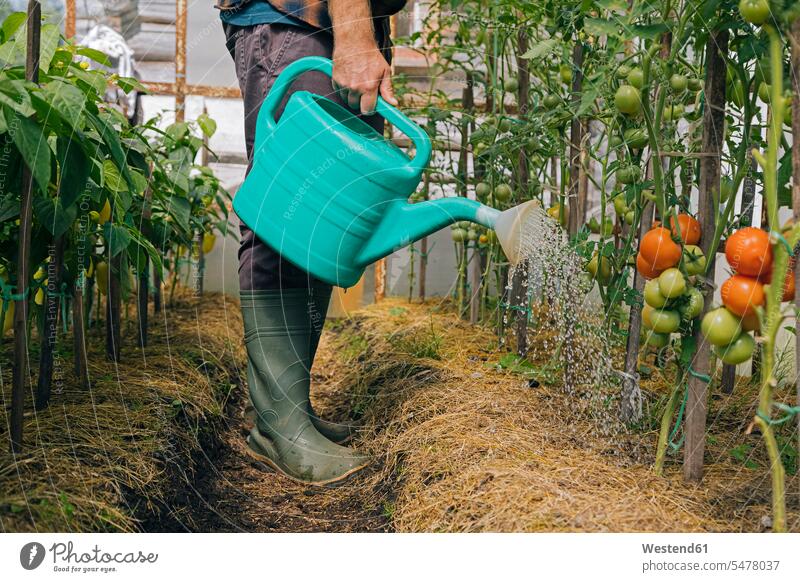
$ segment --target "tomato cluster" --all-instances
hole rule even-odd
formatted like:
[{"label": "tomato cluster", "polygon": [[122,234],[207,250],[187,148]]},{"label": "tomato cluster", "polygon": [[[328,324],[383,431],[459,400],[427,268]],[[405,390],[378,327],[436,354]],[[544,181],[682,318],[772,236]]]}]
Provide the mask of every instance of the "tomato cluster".
[{"label": "tomato cluster", "polygon": [[690,283],[678,268],[670,267],[663,271],[659,276],[648,281],[645,286],[644,293],[645,305],[642,312],[642,323],[648,331],[645,337],[647,343],[655,347],[663,347],[668,343],[670,334],[678,331],[682,322],[688,322],[698,317],[702,312],[704,301],[702,293]]},{"label": "tomato cluster", "polygon": [[[674,217],[669,220],[671,228],[667,229],[657,222],[653,226],[641,239],[636,262],[637,269],[643,277],[649,280],[660,276],[664,271],[677,265],[684,255],[688,275],[695,275],[705,271],[705,259],[701,249],[697,245],[701,237],[701,230],[699,222],[689,214],[679,214],[676,221]],[[681,245],[675,242],[675,238],[684,242],[684,247],[682,251]]]},{"label": "tomato cluster", "polygon": [[[701,328],[706,339],[715,346],[715,352],[726,364],[738,364],[747,361],[752,355],[755,342],[750,332],[759,330],[760,325],[758,311],[766,302],[766,292],[764,286],[771,283],[773,256],[769,233],[758,228],[748,227],[738,230],[728,238],[725,247],[725,256],[734,273],[722,284],[721,295],[723,306],[711,311],[704,317]],[[794,273],[790,267],[784,285],[782,299],[786,301],[794,297]]]}]

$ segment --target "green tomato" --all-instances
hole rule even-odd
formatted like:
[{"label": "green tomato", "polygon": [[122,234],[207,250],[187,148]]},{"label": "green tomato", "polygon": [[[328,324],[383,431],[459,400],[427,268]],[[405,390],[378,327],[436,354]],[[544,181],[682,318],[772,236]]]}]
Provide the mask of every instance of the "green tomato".
[{"label": "green tomato", "polygon": [[679,74],[673,74],[670,78],[669,82],[672,90],[676,93],[682,93],[686,91],[688,87],[689,81],[687,77],[683,75]]},{"label": "green tomato", "polygon": [[622,65],[618,67],[617,72],[617,76],[621,78],[625,78],[630,74],[631,68],[626,65]]},{"label": "green tomato", "polygon": [[642,88],[644,81],[644,77],[642,69],[638,68],[633,68],[626,77],[629,84],[638,89]]},{"label": "green tomato", "polygon": [[612,135],[609,139],[609,146],[611,149],[615,149],[624,143],[622,138],[620,136],[616,135]]},{"label": "green tomato", "polygon": [[553,94],[549,94],[544,97],[543,102],[544,106],[548,109],[552,109],[558,106],[561,102],[560,96]]},{"label": "green tomato", "polygon": [[692,77],[688,81],[688,87],[690,91],[697,92],[703,89],[703,84],[700,79]]},{"label": "green tomato", "polygon": [[601,229],[600,223],[596,217],[592,216],[587,223],[587,226],[590,232],[594,234],[599,234]]},{"label": "green tomato", "polygon": [[739,10],[741,15],[744,20],[752,24],[759,26],[767,22],[770,16],[770,8],[768,0],[740,0],[739,5]]},{"label": "green tomato", "polygon": [[630,165],[628,166],[624,166],[618,169],[616,173],[617,181],[622,184],[631,184],[640,181],[641,177],[641,170],[640,166]]},{"label": "green tomato", "polygon": [[613,203],[616,214],[622,217],[628,212],[628,207],[626,201],[625,195],[621,193],[613,197]]},{"label": "green tomato", "polygon": [[617,89],[615,96],[615,105],[618,111],[627,115],[638,115],[641,111],[641,95],[639,91],[635,86],[629,85],[622,85]]},{"label": "green tomato", "polygon": [[611,235],[613,232],[613,224],[611,220],[607,218],[606,218],[602,225],[602,231],[603,235],[607,237]]},{"label": "green tomato", "polygon": [[467,238],[467,231],[461,227],[451,230],[451,236],[453,241],[457,243],[463,243]]},{"label": "green tomato", "polygon": [[743,333],[731,343],[726,346],[715,346],[714,351],[719,358],[726,364],[737,365],[749,360],[752,356],[755,346],[755,342],[752,336],[747,333]]},{"label": "green tomato", "polygon": [[648,333],[643,334],[643,338],[646,344],[657,349],[660,349],[665,347],[669,344],[670,336],[669,334],[660,333],[652,331],[646,332]]},{"label": "green tomato", "polygon": [[637,128],[630,128],[624,132],[624,140],[629,148],[636,150],[644,148],[648,143],[648,135],[645,129]]},{"label": "green tomato", "polygon": [[697,318],[702,312],[704,305],[704,298],[701,292],[696,287],[690,287],[687,292],[687,301],[678,308],[684,320],[689,320]]},{"label": "green tomato", "polygon": [[495,187],[494,192],[494,196],[496,201],[502,202],[506,202],[511,199],[512,192],[511,188],[508,184],[502,183]]},{"label": "green tomato", "polygon": [[679,269],[673,267],[666,270],[658,277],[659,288],[662,295],[670,299],[673,299],[683,295],[686,290],[686,282],[685,278]]},{"label": "green tomato", "polygon": [[652,325],[651,316],[655,309],[646,303],[643,306],[641,313],[642,325],[646,328],[652,330]]},{"label": "green tomato", "polygon": [[661,292],[658,283],[658,279],[653,279],[646,282],[644,289],[644,299],[646,304],[654,308],[661,308],[665,306],[668,300]]},{"label": "green tomato", "polygon": [[758,88],[758,96],[760,100],[766,104],[770,103],[770,93],[771,89],[769,85],[765,83],[761,83]]},{"label": "green tomato", "polygon": [[634,210],[630,210],[624,214],[624,222],[629,225],[633,225],[635,220],[635,214]]},{"label": "green tomato", "polygon": [[572,82],[573,76],[572,68],[566,64],[562,64],[559,68],[559,76],[562,82],[566,84],[570,84]]},{"label": "green tomato", "polygon": [[590,275],[599,282],[603,286],[608,285],[611,279],[611,267],[609,259],[606,257],[599,257],[596,252],[588,264],[586,268]]},{"label": "green tomato", "polygon": [[537,137],[533,136],[528,139],[526,143],[526,149],[529,153],[533,153],[537,151],[541,148],[541,142]]},{"label": "green tomato", "polygon": [[501,132],[505,133],[511,130],[513,122],[508,117],[503,117],[499,122],[498,128]]},{"label": "green tomato", "polygon": [[491,194],[492,190],[490,184],[485,182],[481,182],[476,185],[475,193],[476,191],[476,196],[482,199],[486,199]]},{"label": "green tomato", "polygon": [[651,329],[659,333],[672,333],[678,330],[680,326],[680,315],[677,311],[662,309],[653,309],[649,315],[649,319],[651,324]]},{"label": "green tomato", "polygon": [[509,77],[504,81],[503,87],[506,92],[513,93],[517,91],[519,86],[518,81],[516,77]]},{"label": "green tomato", "polygon": [[681,104],[671,104],[664,108],[662,116],[665,121],[677,121],[684,115],[685,111],[685,107]]},{"label": "green tomato", "polygon": [[686,271],[690,276],[699,275],[705,272],[706,268],[706,258],[701,248],[696,245],[684,245],[683,258]]},{"label": "green tomato", "polygon": [[721,307],[707,313],[704,317],[701,323],[701,330],[703,334],[710,343],[716,346],[727,346],[733,342],[741,333],[740,320],[725,307]]},{"label": "green tomato", "polygon": [[467,238],[469,241],[473,241],[477,240],[479,235],[478,235],[477,231],[473,229],[469,229],[467,232]]}]

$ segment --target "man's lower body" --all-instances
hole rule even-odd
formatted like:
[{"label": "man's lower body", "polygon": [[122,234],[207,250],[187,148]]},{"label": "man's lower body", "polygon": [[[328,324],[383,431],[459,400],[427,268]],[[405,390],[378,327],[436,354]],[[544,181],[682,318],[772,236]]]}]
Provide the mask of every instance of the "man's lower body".
[{"label": "man's lower body", "polygon": [[[369,459],[339,444],[351,435],[352,425],[325,422],[314,413],[309,400],[310,372],[325,319],[332,288],[284,259],[273,249],[256,237],[252,230],[242,223],[240,227],[239,271],[240,291],[248,359],[248,381],[255,422],[248,438],[248,450],[252,455],[292,478],[308,483],[325,484],[340,481],[366,465]],[[332,57],[332,38],[329,33],[287,24],[260,24],[246,27],[226,26],[227,46],[234,61],[244,103],[245,133],[248,160],[252,167],[256,120],[261,104],[280,73],[287,65],[304,56]],[[302,74],[293,84],[286,99],[295,91],[304,90],[341,102],[332,89],[330,77],[318,72]],[[377,116],[363,118],[380,133],[383,128],[383,119]]]}]

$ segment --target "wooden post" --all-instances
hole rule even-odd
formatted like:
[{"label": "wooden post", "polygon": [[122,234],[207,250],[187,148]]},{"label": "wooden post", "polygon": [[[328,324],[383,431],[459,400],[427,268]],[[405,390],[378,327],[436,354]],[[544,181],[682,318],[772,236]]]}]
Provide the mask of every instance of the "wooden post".
[{"label": "wooden post", "polygon": [[120,279],[122,275],[121,270],[121,259],[119,254],[118,256],[109,259],[106,305],[106,355],[109,360],[116,362],[120,362],[121,344],[121,336],[120,331],[121,319],[120,315],[121,311],[121,296]]},{"label": "wooden post", "polygon": [[48,281],[44,305],[45,309],[43,331],[41,346],[35,406],[38,411],[48,407],[51,392],[53,372],[54,354],[58,332],[59,309],[61,304],[60,285],[62,274],[62,268],[64,245],[64,238],[60,236],[53,243],[50,261],[47,266],[47,277]]},{"label": "wooden post", "polygon": [[[526,356],[528,351],[528,288],[526,282],[530,265],[526,264],[518,265],[512,278],[512,288],[509,302],[514,308],[511,314],[515,333],[517,354],[522,357]],[[526,60],[520,57],[527,51],[528,43],[527,32],[525,28],[520,28],[517,35],[517,57],[518,89],[517,100],[520,116],[526,114],[530,95],[530,75]],[[528,198],[529,188],[529,169],[525,149],[521,148],[518,154],[516,178],[519,197],[516,202],[522,202],[521,197]]]},{"label": "wooden post", "polygon": [[65,23],[64,34],[65,38],[70,39],[74,37],[76,33],[76,13],[75,0],[66,0],[65,5]]},{"label": "wooden post", "polygon": [[85,333],[86,329],[86,320],[84,298],[85,275],[81,274],[79,279],[73,291],[73,324],[74,358],[75,374],[79,379],[82,388],[88,389],[89,387]]},{"label": "wooden post", "polygon": [[[715,221],[713,199],[719,194],[720,180],[720,160],[724,136],[724,125],[726,94],[726,65],[725,60],[728,51],[729,31],[725,29],[712,31],[706,46],[705,108],[703,114],[703,151],[706,155],[700,161],[698,218],[703,233],[713,233]],[[700,376],[709,374],[710,347],[698,327],[695,335],[696,349],[691,365],[695,373],[688,377],[688,397],[685,415],[684,476],[685,481],[701,481],[703,472],[707,406],[707,384]],[[710,235],[702,239],[702,248],[707,257],[707,270],[713,280],[715,257],[708,255],[712,241]],[[710,293],[706,293],[703,313],[707,312],[714,300]]]},{"label": "wooden post", "polygon": [[[622,381],[620,404],[620,418],[627,423],[633,423],[641,419],[642,413],[642,396],[639,384],[638,363],[640,348],[640,339],[642,323],[642,316],[641,309],[633,306],[630,311],[624,368],[624,374]],[[648,202],[643,208],[639,231],[640,240],[650,228],[654,214],[654,204]],[[639,293],[644,292],[645,278],[635,268],[633,284],[635,290]]]},{"label": "wooden post", "polygon": [[[14,327],[14,363],[12,385],[12,396],[10,426],[10,445],[13,454],[22,454],[23,447],[24,399],[29,377],[28,342],[27,322],[29,310],[28,286],[31,278],[29,259],[32,224],[32,200],[34,185],[32,174],[26,165],[22,173],[22,180],[19,241],[17,267],[17,293],[22,294],[15,302]],[[27,9],[26,79],[33,82],[38,82],[41,23],[41,6],[37,0],[30,0]]]},{"label": "wooden post", "polygon": [[187,24],[187,0],[176,0],[176,23],[175,40],[176,44],[175,71],[175,118],[176,122],[183,122],[185,118],[186,72],[186,46]]},{"label": "wooden post", "polygon": [[[579,207],[580,163],[581,159],[582,133],[583,126],[580,119],[576,115],[571,122],[569,153],[569,184],[567,198],[567,203],[569,208],[568,219],[568,232],[570,237],[574,237],[580,228]],[[581,99],[583,72],[584,48],[582,42],[576,38],[576,42],[573,48],[572,57],[572,65],[573,73],[571,101],[573,109],[577,110]]]}]

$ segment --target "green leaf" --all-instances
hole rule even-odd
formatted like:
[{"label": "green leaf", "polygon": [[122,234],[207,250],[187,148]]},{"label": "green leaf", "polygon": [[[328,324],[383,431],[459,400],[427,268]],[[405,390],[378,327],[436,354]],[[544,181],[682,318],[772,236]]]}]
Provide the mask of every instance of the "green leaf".
[{"label": "green leaf", "polygon": [[105,92],[107,83],[105,75],[98,71],[84,70],[74,64],[71,68],[72,74],[78,79],[87,85],[99,95],[102,96]]},{"label": "green leaf", "polygon": [[103,187],[113,192],[122,192],[128,190],[128,186],[125,182],[113,161],[109,160],[104,160],[102,166],[102,171]]},{"label": "green leaf", "polygon": [[[14,111],[26,117],[30,117],[35,111],[32,105],[31,98],[25,83],[22,81],[5,79],[0,82],[0,103],[7,106]],[[7,117],[7,121],[11,121],[11,117]]]},{"label": "green leaf", "polygon": [[133,91],[137,91],[143,93],[147,92],[147,89],[139,80],[132,77],[118,77],[116,81],[117,85],[126,93],[129,93]]},{"label": "green leaf", "polygon": [[91,163],[80,144],[71,139],[60,137],[57,144],[57,157],[60,168],[59,195],[63,205],[68,207],[74,203],[86,192]]},{"label": "green leaf", "polygon": [[6,221],[17,218],[20,214],[20,203],[18,197],[13,195],[10,195],[3,198],[0,202],[0,223],[6,222]]},{"label": "green leaf", "polygon": [[639,37],[655,40],[661,37],[664,33],[669,31],[669,27],[663,23],[654,23],[656,24],[640,25],[634,25],[630,27],[633,35]]},{"label": "green leaf", "polygon": [[41,126],[29,118],[17,115],[18,130],[12,133],[13,140],[24,161],[42,192],[47,193],[51,174],[50,149],[46,137]]},{"label": "green leaf", "polygon": [[100,135],[108,148],[113,160],[121,171],[123,177],[131,189],[135,189],[135,185],[130,174],[125,155],[120,142],[118,134],[114,128],[101,118],[88,111],[85,114],[87,119]]},{"label": "green leaf", "polygon": [[2,28],[3,38],[5,42],[8,42],[17,31],[25,22],[27,19],[27,12],[14,12],[5,19],[2,24]]},{"label": "green leaf", "polygon": [[587,33],[599,36],[605,35],[612,36],[620,36],[620,27],[614,22],[610,20],[594,18],[586,18],[584,21],[584,28]]},{"label": "green leaf", "polygon": [[57,238],[66,232],[75,221],[77,217],[78,208],[75,204],[65,207],[62,204],[60,198],[53,198],[43,195],[36,195],[33,199],[33,207],[37,220],[42,225]]},{"label": "green leaf", "polygon": [[109,221],[103,225],[104,236],[109,245],[110,256],[115,257],[129,246],[132,239],[131,234],[128,227],[123,225],[116,225]]},{"label": "green leaf", "polygon": [[174,219],[177,224],[184,230],[189,230],[189,225],[191,214],[191,204],[187,199],[176,196],[172,196],[167,202],[167,210]]},{"label": "green leaf", "polygon": [[77,54],[88,58],[100,64],[110,67],[112,64],[109,58],[106,54],[101,51],[91,48],[83,46],[79,46],[76,50]]},{"label": "green leaf", "polygon": [[552,53],[560,43],[559,39],[551,38],[552,39],[547,39],[533,46],[520,57],[522,58],[532,60],[538,60]]},{"label": "green leaf", "polygon": [[59,114],[73,129],[78,130],[82,128],[82,115],[86,105],[86,95],[77,87],[69,83],[55,79],[43,86],[43,92],[50,104]]},{"label": "green leaf", "polygon": [[210,117],[205,113],[204,113],[197,117],[197,122],[200,127],[202,131],[206,136],[210,138],[216,132],[217,126],[216,122]]},{"label": "green leaf", "polygon": [[52,24],[48,24],[41,27],[40,56],[39,65],[41,70],[47,71],[50,67],[50,64],[57,49],[60,37],[60,30],[59,26]]}]

